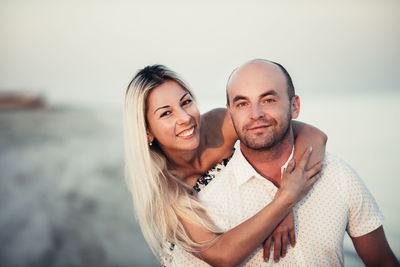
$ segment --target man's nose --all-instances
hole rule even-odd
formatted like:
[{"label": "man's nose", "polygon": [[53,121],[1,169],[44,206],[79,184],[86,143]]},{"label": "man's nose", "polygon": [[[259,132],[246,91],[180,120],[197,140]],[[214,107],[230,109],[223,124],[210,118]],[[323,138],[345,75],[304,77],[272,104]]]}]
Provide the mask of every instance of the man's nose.
[{"label": "man's nose", "polygon": [[251,111],[250,117],[251,119],[255,119],[256,120],[264,116],[265,115],[263,110],[261,106],[257,103],[251,106],[251,110],[250,113]]}]

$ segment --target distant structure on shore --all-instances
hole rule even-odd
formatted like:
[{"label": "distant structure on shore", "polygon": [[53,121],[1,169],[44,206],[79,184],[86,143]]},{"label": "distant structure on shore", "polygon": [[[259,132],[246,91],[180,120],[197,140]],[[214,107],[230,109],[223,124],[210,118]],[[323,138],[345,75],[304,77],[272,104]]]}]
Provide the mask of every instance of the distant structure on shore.
[{"label": "distant structure on shore", "polygon": [[33,93],[25,92],[0,92],[0,111],[8,110],[29,109],[37,109],[44,108],[46,105],[43,95]]}]

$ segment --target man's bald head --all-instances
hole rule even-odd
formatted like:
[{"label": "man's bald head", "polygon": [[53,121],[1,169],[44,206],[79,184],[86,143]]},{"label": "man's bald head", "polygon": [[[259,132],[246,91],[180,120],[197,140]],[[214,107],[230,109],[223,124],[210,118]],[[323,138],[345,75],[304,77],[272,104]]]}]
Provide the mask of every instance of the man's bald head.
[{"label": "man's bald head", "polygon": [[229,92],[231,84],[240,79],[241,75],[245,75],[250,72],[255,71],[261,71],[261,72],[265,71],[266,74],[276,72],[276,75],[283,75],[283,77],[286,81],[289,102],[295,94],[295,91],[292,80],[289,74],[285,68],[281,64],[271,61],[263,59],[254,59],[233,70],[233,71],[229,77],[227,84],[226,89],[227,104],[230,105],[229,96]]}]

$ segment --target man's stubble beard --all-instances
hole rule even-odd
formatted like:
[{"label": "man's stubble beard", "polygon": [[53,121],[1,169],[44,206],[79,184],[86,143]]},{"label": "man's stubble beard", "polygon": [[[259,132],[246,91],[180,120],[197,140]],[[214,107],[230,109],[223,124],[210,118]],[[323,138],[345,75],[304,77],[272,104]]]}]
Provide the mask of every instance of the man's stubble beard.
[{"label": "man's stubble beard", "polygon": [[[241,143],[250,149],[258,151],[264,151],[269,150],[273,148],[287,138],[290,132],[291,126],[291,113],[290,108],[286,115],[286,118],[278,129],[273,129],[272,133],[265,138],[264,142],[256,144],[250,137],[242,133],[245,131],[239,132],[236,126],[232,119],[233,125]],[[275,125],[277,125],[276,120],[273,120]],[[266,119],[262,119],[263,122],[267,121]]]}]

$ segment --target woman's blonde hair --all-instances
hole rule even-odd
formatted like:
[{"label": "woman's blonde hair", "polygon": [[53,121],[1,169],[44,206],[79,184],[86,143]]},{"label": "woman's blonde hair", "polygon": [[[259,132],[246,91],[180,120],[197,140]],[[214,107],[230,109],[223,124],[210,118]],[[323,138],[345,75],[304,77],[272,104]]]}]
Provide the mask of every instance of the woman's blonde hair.
[{"label": "woman's blonde hair", "polygon": [[194,97],[190,89],[176,73],[161,65],[154,65],[146,67],[138,72],[128,86],[125,97],[124,118],[124,127],[128,186],[132,195],[137,218],[144,236],[152,251],[157,257],[163,254],[166,244],[175,244],[188,251],[198,251],[212,243],[212,241],[201,243],[194,242],[186,232],[182,224],[181,219],[217,234],[221,233],[208,216],[204,207],[197,197],[193,189],[167,170],[167,159],[155,141],[153,146],[149,146],[146,133],[147,127],[147,99],[151,91],[165,82],[171,80],[176,82]]}]

